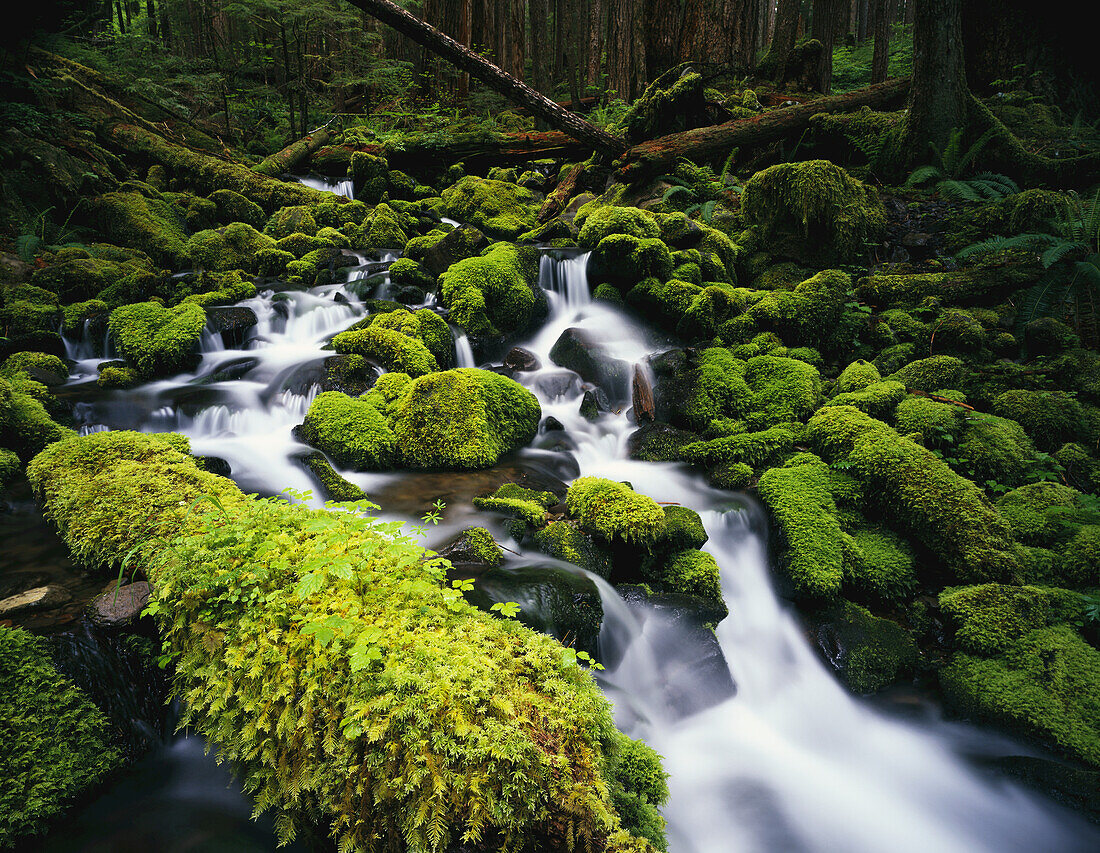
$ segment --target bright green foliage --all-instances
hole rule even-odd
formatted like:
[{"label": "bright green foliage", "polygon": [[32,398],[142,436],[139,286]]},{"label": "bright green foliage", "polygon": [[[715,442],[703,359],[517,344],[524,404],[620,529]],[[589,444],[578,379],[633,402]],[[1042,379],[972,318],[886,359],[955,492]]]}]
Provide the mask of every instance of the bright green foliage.
[{"label": "bright green foliage", "polygon": [[1100,653],[1087,644],[1075,631],[1065,625],[1035,629],[1016,641],[997,657],[984,658],[958,653],[940,673],[940,681],[948,701],[968,716],[999,723],[1023,734],[1041,739],[1094,766],[1100,765]]},{"label": "bright green foliage", "polygon": [[897,434],[891,427],[849,406],[823,407],[809,422],[809,442],[825,459],[844,465],[878,495],[879,511],[935,551],[964,580],[981,581],[1014,578],[1019,568],[1008,526],[975,484],[959,476],[931,451]]},{"label": "bright green foliage", "polygon": [[312,214],[310,206],[304,205],[280,207],[269,219],[262,230],[265,234],[277,240],[287,237],[295,233],[300,233],[312,236],[318,232],[318,226]]},{"label": "bright green foliage", "polygon": [[841,393],[847,393],[861,391],[876,383],[881,381],[882,377],[877,368],[872,364],[863,360],[857,360],[848,365],[837,379],[837,390]]},{"label": "bright green foliage", "polygon": [[1067,392],[1053,391],[1011,390],[998,395],[993,401],[992,407],[995,414],[1019,422],[1040,450],[1049,451],[1057,450],[1063,444],[1081,437],[1084,430],[1085,413],[1082,405]]},{"label": "bright green foliage", "polygon": [[264,249],[257,252],[253,260],[254,270],[258,275],[270,277],[281,277],[286,271],[287,266],[296,259],[292,253],[276,249]]},{"label": "bright green foliage", "polygon": [[660,533],[665,521],[664,510],[651,498],[638,493],[625,484],[597,477],[584,477],[576,479],[568,490],[566,501],[570,514],[577,518],[582,529],[609,541],[616,538],[626,542],[640,544],[652,543]]},{"label": "bright green foliage", "polygon": [[434,357],[441,368],[446,369],[453,367],[455,363],[455,345],[453,333],[445,320],[432,310],[423,307],[413,313],[419,325],[419,335],[424,344]]},{"label": "bright green foliage", "polygon": [[768,267],[751,281],[751,285],[755,290],[791,290],[814,274],[813,270],[791,262],[782,262]]},{"label": "bright green foliage", "polygon": [[299,461],[313,476],[316,481],[320,484],[323,494],[327,500],[342,502],[352,502],[366,499],[366,495],[363,490],[337,473],[328,460],[322,453],[314,451],[299,457]]},{"label": "bright green foliage", "polygon": [[279,833],[288,840],[302,824],[320,823],[343,849],[377,849],[379,839],[403,838],[412,850],[440,851],[464,838],[471,843],[503,834],[520,844],[553,822],[583,845],[608,841],[608,853],[625,853],[633,842],[622,835],[606,789],[608,756],[617,739],[608,703],[572,651],[510,619],[499,619],[470,606],[446,580],[446,567],[399,530],[353,512],[316,511],[283,501],[247,498],[228,480],[206,473],[161,437],[108,431],[62,443],[29,466],[32,483],[73,551],[116,563],[132,548],[155,586],[151,609],[158,619],[167,654],[176,661],[175,687],[186,708],[183,724],[196,728],[236,767],[261,812],[272,808]]},{"label": "bright green foliage", "polygon": [[0,492],[7,487],[19,473],[21,469],[21,464],[18,456],[12,451],[5,448],[0,448]]},{"label": "bright green foliage", "polygon": [[110,744],[110,727],[106,718],[79,689],[53,667],[48,642],[19,629],[0,627],[0,748],[5,760],[0,775],[0,848],[12,847],[17,840],[43,832],[48,821],[61,813],[69,799],[94,784],[120,763],[120,756]]},{"label": "bright green foliage", "polygon": [[[724,286],[708,285],[695,295],[676,322],[676,330],[679,335],[687,340],[712,340],[721,326],[728,318],[742,309],[744,302]],[[637,286],[631,293],[639,289]]]},{"label": "bright green foliage", "polygon": [[835,338],[851,284],[850,276],[838,270],[826,270],[800,283],[793,291],[767,291],[740,316],[728,321],[722,332],[723,339],[738,342],[749,339],[759,331],[773,331],[787,344],[817,346],[830,342]]},{"label": "bright green foliage", "polygon": [[921,396],[911,395],[904,398],[897,406],[895,413],[896,430],[903,435],[919,434],[925,446],[936,446],[947,436],[953,436],[960,428],[964,412],[962,408]]},{"label": "bright green foliage", "polygon": [[639,238],[624,234],[611,234],[600,241],[589,260],[589,273],[594,281],[611,283],[623,291],[647,278],[654,278],[662,282],[671,279],[673,268],[672,255],[667,245],[659,238]]},{"label": "bright green foliage", "polygon": [[1047,547],[1064,538],[1071,532],[1064,523],[1073,520],[1077,514],[1078,491],[1056,482],[1038,482],[1024,485],[1006,493],[996,501],[997,508],[1008,524],[1013,536],[1025,544]]},{"label": "bright green foliage", "polygon": [[834,633],[837,644],[843,652],[840,660],[842,677],[852,691],[858,694],[873,693],[896,681],[902,673],[913,668],[917,659],[917,648],[913,640],[901,626],[891,620],[874,616],[864,608],[842,599],[826,611],[828,622]]},{"label": "bright green foliage", "polygon": [[347,174],[353,181],[358,197],[372,203],[377,203],[385,192],[389,176],[389,169],[387,161],[382,157],[365,152],[354,152],[351,156]]},{"label": "bright green foliage", "polygon": [[845,581],[855,588],[884,602],[900,604],[908,600],[916,590],[918,585],[913,551],[901,537],[886,529],[858,529],[851,534],[854,546],[845,563]]},{"label": "bright green foliage", "polygon": [[82,332],[84,323],[87,319],[98,315],[105,314],[109,311],[109,307],[103,300],[93,299],[66,306],[63,310],[63,330],[66,334],[75,335]]},{"label": "bright green foliage", "polygon": [[659,851],[667,850],[664,832],[665,822],[657,808],[668,800],[667,774],[662,769],[659,755],[641,740],[632,740],[626,736],[615,739],[605,774],[608,780],[610,796],[624,826],[637,836],[646,839]]},{"label": "bright green foliage", "polygon": [[150,198],[135,192],[110,192],[102,195],[90,201],[90,218],[108,241],[123,246],[140,249],[164,265],[175,266],[185,257],[186,228],[180,212],[170,203],[158,198]]},{"label": "bright green foliage", "polygon": [[376,206],[363,223],[359,241],[361,245],[374,248],[402,249],[408,241],[408,238],[402,217],[387,204],[383,203]]},{"label": "bright green foliage", "polygon": [[8,379],[0,378],[0,433],[6,446],[17,453],[21,459],[28,460],[50,443],[74,435],[73,431],[59,425],[52,420],[40,401],[26,392],[15,387]]},{"label": "bright green foliage", "polygon": [[[422,312],[413,313],[402,309],[397,311],[372,315],[365,326],[343,332],[335,336],[332,342],[337,352],[363,355],[375,361],[388,371],[405,373],[412,377],[418,377],[439,370],[439,362],[424,343],[421,328]],[[422,313],[435,317],[431,311]]]},{"label": "bright green foliage", "polygon": [[964,362],[954,356],[938,355],[912,362],[886,378],[900,383],[911,389],[932,392],[942,389],[958,388],[965,384],[968,371]]},{"label": "bright green foliage", "polygon": [[1055,612],[1051,601],[1057,598],[1057,592],[1034,586],[1013,586],[991,583],[975,586],[949,588],[942,591],[939,597],[941,611],[949,617],[955,630],[955,641],[963,651],[984,655],[992,655],[1003,651],[1033,629],[1044,627],[1054,620]]},{"label": "bright green foliage", "polygon": [[1060,579],[1068,585],[1090,587],[1100,586],[1100,524],[1089,524],[1082,527],[1066,545],[1062,557],[1061,575]]},{"label": "bright green foliage", "polygon": [[254,270],[257,252],[276,248],[276,241],[244,222],[236,222],[220,230],[199,231],[188,239],[185,250],[194,265],[207,271]]},{"label": "bright green foliage", "polygon": [[642,280],[627,293],[626,303],[641,313],[670,328],[677,328],[679,323],[691,310],[692,305],[701,295],[703,291],[698,285],[674,278],[663,282],[654,276]]},{"label": "bright green foliage", "polygon": [[989,415],[972,415],[965,418],[965,427],[956,445],[957,469],[979,483],[992,483],[1014,486],[1027,479],[1036,454],[1033,444],[1021,426],[1014,421]]},{"label": "bright green foliage", "polygon": [[55,298],[49,302],[24,299],[15,299],[0,307],[0,330],[7,336],[31,334],[38,332],[52,332],[56,330],[60,311]]},{"label": "bright green foliage", "polygon": [[389,267],[389,273],[393,284],[400,286],[416,286],[426,290],[433,288],[436,281],[435,277],[430,274],[416,261],[408,257],[402,257],[393,262]]},{"label": "bright green foliage", "polygon": [[648,211],[633,207],[606,206],[598,208],[586,217],[577,238],[579,245],[589,249],[594,249],[602,239],[612,234],[624,234],[639,238],[656,238],[661,236],[661,230],[654,215]]},{"label": "bright green foliage", "polygon": [[181,300],[186,303],[192,303],[204,308],[215,305],[232,304],[256,295],[256,288],[251,278],[237,269],[226,273],[203,273],[192,280],[191,287],[197,291]]},{"label": "bright green foliage", "polygon": [[671,555],[662,573],[662,579],[670,591],[684,594],[697,596],[719,603],[723,603],[719,568],[713,556],[703,551],[692,549],[686,549]]},{"label": "bright green foliage", "polygon": [[120,354],[144,377],[162,376],[183,371],[196,360],[195,349],[206,322],[206,315],[202,308],[193,304],[182,304],[170,309],[154,301],[123,306],[110,313],[109,331]]},{"label": "bright green foliage", "polygon": [[863,389],[839,394],[826,403],[827,406],[848,406],[856,408],[876,418],[887,419],[906,396],[906,389],[902,383],[891,380],[885,380],[870,385]]},{"label": "bright green foliage", "polygon": [[837,511],[830,489],[829,469],[820,459],[805,453],[784,466],[768,469],[759,479],[758,490],[761,499],[772,515],[785,541],[783,566],[800,595],[812,597],[836,595],[840,590],[843,577],[845,549],[844,536],[837,520]]},{"label": "bright green foliage", "polygon": [[451,309],[451,320],[473,337],[491,338],[525,329],[535,316],[542,294],[536,294],[534,284],[537,274],[535,257],[531,252],[505,243],[498,243],[482,256],[464,259],[453,264],[441,277],[441,292],[443,304]]},{"label": "bright green foliage", "polygon": [[540,528],[546,525],[547,510],[559,502],[557,498],[552,492],[540,492],[523,487],[513,483],[502,484],[491,496],[475,497],[472,501],[478,509],[498,511],[521,520],[529,526],[535,528]]},{"label": "bright green foliage", "polygon": [[885,227],[885,210],[875,190],[853,178],[842,168],[825,159],[795,163],[781,163],[757,173],[746,183],[742,197],[742,212],[747,224],[758,228],[769,251],[820,267],[851,262],[866,251],[866,244],[878,240]]},{"label": "bright green foliage", "polygon": [[376,470],[391,467],[397,455],[396,439],[387,418],[370,401],[360,398],[353,398],[339,392],[322,392],[313,400],[302,424],[295,434],[302,441],[323,451],[342,467],[360,470]]},{"label": "bright green foliage", "polygon": [[740,433],[702,442],[696,442],[683,447],[683,455],[685,459],[696,464],[707,466],[737,462],[744,462],[754,466],[758,466],[779,454],[789,451],[793,444],[793,434],[788,428],[774,427],[763,431]]},{"label": "bright green foliage", "polygon": [[537,531],[532,538],[533,546],[550,556],[569,562],[593,572],[606,579],[611,576],[611,561],[609,553],[597,545],[591,536],[578,529],[572,521],[558,520]]},{"label": "bright green foliage", "polygon": [[491,237],[506,240],[512,240],[536,226],[537,198],[531,191],[513,184],[467,176],[441,193],[447,216],[460,222],[472,224]]},{"label": "bright green foliage", "polygon": [[462,368],[420,377],[408,386],[393,426],[402,463],[413,468],[479,468],[495,464],[501,456],[530,442],[535,436],[542,411],[535,396],[510,378],[495,373],[474,368]]},{"label": "bright green foliage", "polygon": [[99,387],[107,389],[125,389],[133,387],[140,382],[140,378],[132,368],[109,365],[100,369],[96,381]]},{"label": "bright green foliage", "polygon": [[262,228],[265,223],[266,217],[262,208],[239,193],[229,189],[219,189],[211,193],[207,198],[216,205],[216,214],[218,221],[224,224],[239,223],[244,223],[255,228]]},{"label": "bright green foliage", "polygon": [[789,422],[803,420],[811,415],[818,407],[821,397],[821,382],[817,369],[806,362],[785,357],[762,355],[748,359],[743,377],[753,392],[746,424],[751,429],[758,429]]}]

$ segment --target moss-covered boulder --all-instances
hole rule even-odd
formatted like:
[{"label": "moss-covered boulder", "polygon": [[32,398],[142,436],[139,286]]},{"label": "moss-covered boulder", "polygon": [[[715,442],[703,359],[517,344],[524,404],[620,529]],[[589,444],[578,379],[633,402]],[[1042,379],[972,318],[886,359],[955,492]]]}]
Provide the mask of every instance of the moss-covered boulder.
[{"label": "moss-covered boulder", "polygon": [[874,528],[858,528],[851,533],[850,545],[845,555],[844,570],[845,587],[861,598],[894,605],[901,605],[908,601],[917,590],[919,583],[916,571],[916,556],[906,540],[886,527]]},{"label": "moss-covered boulder", "polygon": [[202,308],[193,304],[182,304],[170,309],[154,301],[123,306],[114,310],[109,317],[109,331],[119,353],[144,377],[162,376],[180,372],[194,366],[198,362],[197,345],[206,323],[206,315]]},{"label": "moss-covered boulder", "polygon": [[218,230],[200,231],[189,238],[186,245],[187,254],[195,266],[207,271],[255,270],[257,253],[276,248],[276,241],[248,224],[237,222]]},{"label": "moss-covered boulder", "polygon": [[537,286],[537,252],[500,242],[483,255],[461,260],[451,266],[441,277],[441,293],[443,304],[451,309],[451,321],[464,328],[469,336],[480,340],[493,341],[524,330],[534,321],[542,316],[546,309],[546,296]]},{"label": "moss-covered boulder", "polygon": [[337,352],[362,355],[376,362],[388,371],[403,373],[416,377],[439,370],[441,366],[451,366],[453,362],[453,341],[449,327],[438,315],[426,308],[413,312],[402,309],[373,315],[364,323],[339,334],[331,341]]},{"label": "moss-covered boulder", "polygon": [[850,406],[823,407],[809,420],[809,442],[826,460],[844,462],[852,474],[876,492],[878,512],[925,544],[963,580],[974,581],[1003,580],[1018,577],[1020,566],[1007,524],[976,485],[955,473],[948,465],[929,450],[901,436],[889,426]]},{"label": "moss-covered boulder", "polygon": [[612,233],[601,240],[590,256],[587,269],[589,281],[613,284],[624,292],[645,279],[652,278],[662,282],[671,279],[674,265],[669,247],[659,238],[641,238],[622,233]]},{"label": "moss-covered boulder", "polygon": [[292,205],[280,208],[272,214],[264,225],[263,233],[277,240],[284,238],[292,234],[300,233],[310,236],[316,235],[319,227],[313,215],[311,205]]},{"label": "moss-covered boulder", "polygon": [[629,485],[597,477],[581,477],[574,481],[566,496],[566,503],[572,516],[577,519],[582,529],[607,541],[617,540],[635,544],[653,543],[664,526],[665,515],[660,506],[650,497],[637,493]]},{"label": "moss-covered boulder", "polygon": [[606,206],[596,209],[585,219],[578,236],[578,243],[585,248],[594,249],[606,237],[612,234],[624,234],[639,238],[656,238],[661,236],[661,230],[655,216],[648,211],[633,207]]},{"label": "moss-covered boulder", "polygon": [[962,587],[947,588],[940,593],[939,602],[941,611],[947,618],[956,646],[967,653],[993,655],[1004,651],[1031,631],[1063,619],[1073,607],[1071,599],[1082,600],[1074,593],[1062,590],[1028,585],[1018,586],[992,583]]},{"label": "moss-covered boulder", "polygon": [[938,355],[910,362],[886,378],[902,383],[906,388],[928,392],[961,387],[967,382],[969,371],[965,363],[957,357],[946,355]]},{"label": "moss-covered boulder", "polygon": [[339,392],[332,391],[319,394],[312,402],[303,422],[296,430],[296,438],[323,451],[342,467],[360,470],[375,470],[389,468],[396,460],[396,440],[387,417],[374,405],[363,398],[354,398]]},{"label": "moss-covered boulder", "polygon": [[211,193],[207,198],[216,206],[216,216],[219,222],[227,225],[233,223],[243,223],[257,229],[262,229],[267,218],[260,206],[234,190],[228,189],[219,189]]},{"label": "moss-covered boulder", "polygon": [[759,230],[761,238],[770,252],[818,267],[851,262],[866,252],[866,245],[880,239],[885,227],[885,209],[875,190],[852,177],[842,168],[825,159],[793,163],[781,163],[757,173],[746,183],[742,198],[742,211],[746,224]]},{"label": "moss-covered boulder", "polygon": [[892,620],[875,616],[864,608],[842,599],[814,613],[812,619],[817,625],[816,637],[819,648],[844,682],[856,694],[869,694],[888,686],[913,670],[917,661],[918,653],[916,644],[906,630]]},{"label": "moss-covered boulder", "polygon": [[5,759],[0,776],[0,847],[7,848],[45,831],[51,819],[58,817],[74,797],[94,785],[121,763],[121,756],[113,745],[110,722],[82,691],[54,668],[48,642],[19,629],[0,627],[0,717],[5,723],[0,729],[0,745]]},{"label": "moss-covered boulder", "polygon": [[363,222],[359,234],[359,244],[374,249],[403,249],[408,240],[407,228],[403,217],[387,204],[383,203],[377,205]]},{"label": "moss-covered boulder", "polygon": [[74,435],[73,431],[56,423],[46,410],[41,400],[11,380],[0,376],[0,434],[3,445],[12,450],[24,461],[28,460],[51,443]]},{"label": "moss-covered boulder", "polygon": [[802,282],[791,291],[767,291],[762,294],[741,314],[726,322],[720,330],[720,335],[727,343],[744,343],[761,331],[775,332],[787,345],[825,347],[835,342],[852,282],[847,274],[838,270],[825,270]]},{"label": "moss-covered boulder", "polygon": [[1020,389],[1003,392],[994,399],[992,407],[994,414],[1016,421],[1021,425],[1039,449],[1050,452],[1061,447],[1064,443],[1092,437],[1082,404],[1072,394],[1062,391],[1041,391]]},{"label": "moss-covered boulder", "polygon": [[187,230],[183,215],[170,202],[156,197],[148,197],[136,192],[110,192],[97,197],[88,202],[88,216],[106,240],[118,245],[139,249],[165,266],[178,267],[186,257],[185,247]]},{"label": "moss-covered boulder", "polygon": [[442,192],[444,208],[447,216],[460,222],[472,224],[491,237],[503,240],[514,240],[521,234],[535,227],[536,220],[538,196],[529,190],[514,184],[471,176],[467,176]]},{"label": "moss-covered boulder", "polygon": [[[548,491],[539,491],[527,488],[514,483],[504,483],[493,494],[474,497],[473,502],[474,506],[479,509],[499,512],[516,519],[531,528],[538,530],[546,525],[547,510],[559,502],[557,496]],[[524,533],[523,528],[516,528],[520,536]]]},{"label": "moss-covered boulder", "polygon": [[532,535],[532,545],[549,556],[566,561],[592,572],[606,579],[610,577],[612,568],[611,556],[606,546],[597,543],[594,536],[581,530],[575,521],[565,519],[553,521]]}]

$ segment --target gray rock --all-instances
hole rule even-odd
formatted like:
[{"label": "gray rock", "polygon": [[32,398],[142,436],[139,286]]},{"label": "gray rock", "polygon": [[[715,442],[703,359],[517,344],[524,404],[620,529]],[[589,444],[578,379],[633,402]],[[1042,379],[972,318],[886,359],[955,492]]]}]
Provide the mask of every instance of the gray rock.
[{"label": "gray rock", "polygon": [[529,350],[516,346],[511,349],[504,358],[503,366],[511,368],[513,371],[524,372],[538,370],[541,365],[537,356]]},{"label": "gray rock", "polygon": [[87,617],[99,627],[112,630],[119,630],[138,620],[150,597],[151,588],[147,582],[141,581],[106,591],[91,601],[86,608]]},{"label": "gray rock", "polygon": [[574,371],[583,379],[598,385],[616,402],[623,402],[629,393],[630,367],[626,362],[613,357],[586,331],[576,328],[569,328],[563,332],[551,350],[550,357],[555,364]]},{"label": "gray rock", "polygon": [[54,609],[67,603],[73,598],[68,590],[63,587],[52,584],[32,589],[0,600],[0,617],[7,617],[23,612]]}]

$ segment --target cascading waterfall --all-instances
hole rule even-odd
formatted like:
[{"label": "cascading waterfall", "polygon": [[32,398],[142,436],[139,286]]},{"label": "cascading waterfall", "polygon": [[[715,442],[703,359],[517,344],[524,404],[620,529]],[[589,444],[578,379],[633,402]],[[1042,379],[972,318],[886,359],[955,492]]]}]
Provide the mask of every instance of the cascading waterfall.
[{"label": "cascading waterfall", "polygon": [[[663,613],[646,604],[626,604],[607,583],[594,578],[605,608],[600,645],[609,670],[599,676],[625,732],[646,738],[664,756],[672,793],[666,812],[672,853],[779,851],[1072,851],[1098,848],[1100,835],[1075,816],[1009,782],[981,777],[962,757],[982,740],[976,729],[932,721],[899,721],[850,696],[823,666],[770,585],[761,513],[745,499],[709,488],[700,477],[675,463],[641,463],[628,458],[627,439],[635,427],[627,411],[605,412],[593,423],[578,414],[586,383],[549,359],[550,348],[567,328],[590,333],[608,355],[635,366],[672,343],[605,302],[592,302],[585,270],[589,255],[552,251],[541,258],[540,279],[552,307],[547,322],[524,345],[540,359],[539,370],[515,374],[539,398],[544,414],[562,422],[579,473],[630,481],[638,491],[699,510],[711,538],[706,547],[719,563],[730,615],[717,627],[717,643],[737,689],[733,696],[729,678],[708,680],[715,670],[690,666],[693,640]],[[366,314],[354,284],[379,271],[367,260],[348,282],[303,292],[264,293],[240,304],[253,310],[259,320],[239,350],[206,338],[197,371],[79,405],[84,430],[114,427],[180,431],[191,437],[194,451],[227,459],[243,489],[275,493],[286,487],[310,489],[309,479],[289,457],[305,448],[290,435],[319,388],[310,373],[331,353],[321,348],[330,337]],[[458,364],[475,365],[470,341],[456,332]],[[560,451],[530,449],[520,452],[520,463],[561,456]],[[405,476],[394,474],[347,476],[365,487]],[[93,361],[78,363],[76,382],[94,377]],[[523,558],[546,563],[545,556],[529,553]],[[1019,745],[989,747],[1020,753]]]},{"label": "cascading waterfall", "polygon": [[307,175],[294,178],[300,183],[317,190],[332,192],[336,195],[345,197],[349,199],[354,199],[354,185],[352,180],[348,179],[331,178],[315,175]]}]

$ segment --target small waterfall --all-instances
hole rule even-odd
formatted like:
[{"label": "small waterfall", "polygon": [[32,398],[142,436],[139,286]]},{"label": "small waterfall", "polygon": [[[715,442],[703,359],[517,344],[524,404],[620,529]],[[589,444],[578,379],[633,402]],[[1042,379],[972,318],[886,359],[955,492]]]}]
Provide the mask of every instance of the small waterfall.
[{"label": "small waterfall", "polygon": [[473,367],[477,366],[473,351],[467,335],[461,331],[454,331],[455,344],[456,350],[456,366],[460,368]]},{"label": "small waterfall", "polygon": [[544,253],[540,259],[539,284],[544,290],[558,295],[567,308],[577,309],[592,302],[586,270],[590,252],[586,252],[556,260],[550,253]]},{"label": "small waterfall", "polygon": [[354,186],[352,180],[344,179],[330,178],[314,175],[295,177],[298,182],[317,190],[332,192],[336,195],[345,197],[354,200]]}]

